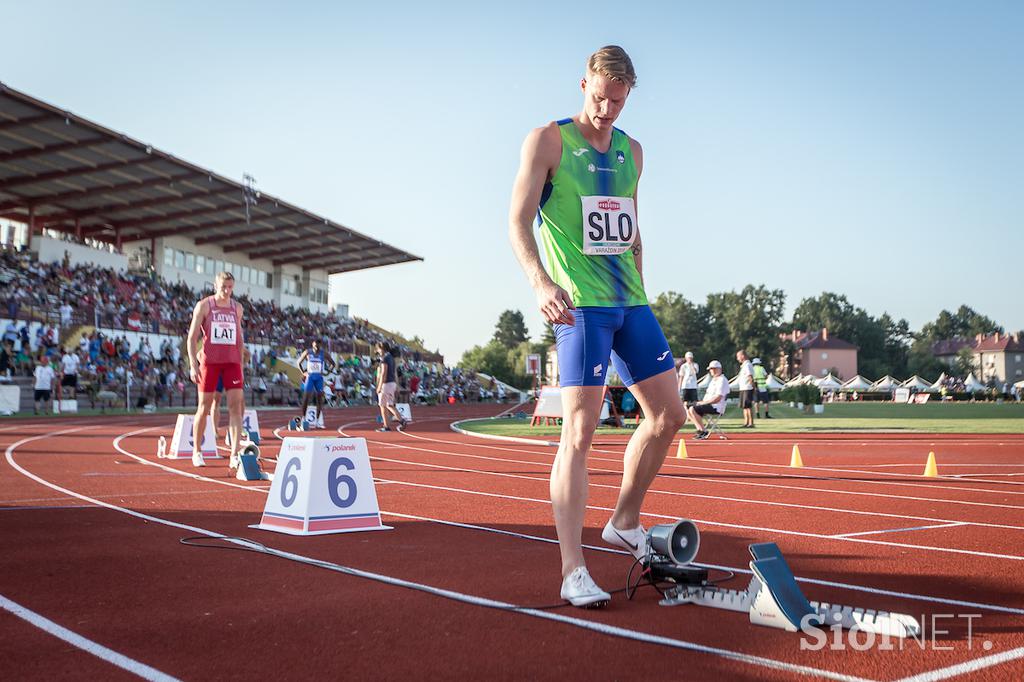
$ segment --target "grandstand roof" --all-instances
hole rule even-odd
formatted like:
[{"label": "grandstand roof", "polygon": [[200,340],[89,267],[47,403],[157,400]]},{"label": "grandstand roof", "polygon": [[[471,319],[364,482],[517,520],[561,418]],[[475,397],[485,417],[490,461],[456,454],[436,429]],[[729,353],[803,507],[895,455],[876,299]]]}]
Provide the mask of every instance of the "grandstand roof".
[{"label": "grandstand roof", "polygon": [[122,243],[176,235],[191,237],[197,245],[215,244],[226,251],[245,253],[250,259],[269,259],[276,265],[290,264],[337,273],[423,259],[269,195],[256,193],[257,204],[249,204],[248,220],[244,185],[44,102],[0,83],[0,217],[28,223],[32,215],[36,225],[102,241]]}]

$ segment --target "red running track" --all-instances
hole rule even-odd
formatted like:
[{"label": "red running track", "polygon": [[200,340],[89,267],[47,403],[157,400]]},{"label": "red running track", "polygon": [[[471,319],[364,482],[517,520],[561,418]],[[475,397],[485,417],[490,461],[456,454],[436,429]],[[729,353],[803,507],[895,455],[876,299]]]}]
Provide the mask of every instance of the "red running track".
[{"label": "red running track", "polygon": [[[687,442],[688,459],[668,458],[644,505],[646,525],[686,516],[702,528],[700,562],[737,571],[725,587],[746,588],[749,543],[778,542],[809,599],[915,614],[926,626],[925,642],[879,642],[859,652],[844,632],[838,649],[802,650],[803,636],[751,625],[743,614],[694,606],[660,607],[653,589],[642,589],[631,602],[618,593],[607,610],[512,611],[494,606],[557,603],[559,565],[546,484],[555,448],[484,440],[451,432],[454,419],[494,414],[493,406],[421,409],[409,433],[376,433],[370,409],[329,411],[328,426],[367,440],[387,532],[296,537],[250,529],[262,512],[268,484],[237,482],[221,463],[197,471],[186,461],[156,460],[155,439],[173,430],[170,416],[0,421],[0,446],[7,452],[0,469],[0,654],[7,678],[246,678],[447,679],[464,676],[504,679],[791,679],[808,675],[830,679],[1024,679],[1024,612],[1019,585],[1024,565],[1024,436],[799,436],[805,468],[787,467],[794,436],[746,434],[727,441]],[[590,571],[606,590],[623,586],[631,561],[599,540],[621,477],[625,438],[600,436],[590,460],[591,490],[584,534]],[[182,546],[180,538],[206,533],[245,537],[291,556]],[[264,454],[275,451],[274,412],[261,413]],[[941,478],[920,478],[929,449],[937,453]]]}]

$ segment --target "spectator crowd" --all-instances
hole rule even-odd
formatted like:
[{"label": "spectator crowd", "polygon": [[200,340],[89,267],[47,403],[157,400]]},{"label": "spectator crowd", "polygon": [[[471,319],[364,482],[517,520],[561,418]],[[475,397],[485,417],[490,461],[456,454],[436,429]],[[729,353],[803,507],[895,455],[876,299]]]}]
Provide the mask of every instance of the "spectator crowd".
[{"label": "spectator crowd", "polygon": [[[195,389],[188,380],[187,358],[182,358],[181,341],[186,333],[195,301],[211,292],[197,292],[181,282],[171,283],[162,278],[67,262],[39,263],[32,254],[0,249],[0,308],[10,320],[3,331],[0,375],[33,376],[40,357],[53,368],[59,390],[53,397],[69,398],[68,389],[101,406],[123,404],[128,390],[136,407],[194,404]],[[298,391],[280,363],[295,348],[301,350],[318,337],[336,359],[337,371],[326,378],[328,404],[367,404],[375,402],[374,381],[375,364],[368,351],[378,341],[386,343],[397,360],[399,396],[403,401],[427,403],[504,399],[504,393],[492,380],[483,383],[474,372],[444,366],[440,357],[426,354],[388,336],[366,322],[292,307],[282,309],[274,303],[236,297],[246,308],[245,334],[247,343],[258,346],[246,371],[246,382],[255,402],[298,403]],[[68,349],[59,347],[59,330],[85,324],[97,328]],[[77,389],[68,385],[60,396],[66,367],[74,367]],[[151,347],[148,334],[163,335],[158,347]],[[137,332],[134,348],[123,331]]]}]

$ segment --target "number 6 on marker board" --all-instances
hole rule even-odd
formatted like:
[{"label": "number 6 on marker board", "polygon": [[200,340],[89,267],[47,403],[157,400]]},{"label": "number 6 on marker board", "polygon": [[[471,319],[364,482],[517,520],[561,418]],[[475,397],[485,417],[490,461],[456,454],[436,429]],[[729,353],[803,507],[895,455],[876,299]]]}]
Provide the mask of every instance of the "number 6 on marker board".
[{"label": "number 6 on marker board", "polygon": [[274,478],[260,524],[251,527],[296,535],[307,535],[389,529],[382,525],[365,439],[286,437],[278,458],[278,474]]}]

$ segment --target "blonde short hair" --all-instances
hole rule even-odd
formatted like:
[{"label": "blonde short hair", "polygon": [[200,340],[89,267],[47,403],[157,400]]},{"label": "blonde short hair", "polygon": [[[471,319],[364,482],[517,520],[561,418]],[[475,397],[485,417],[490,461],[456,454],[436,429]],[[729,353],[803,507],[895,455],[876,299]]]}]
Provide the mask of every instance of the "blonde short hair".
[{"label": "blonde short hair", "polygon": [[234,281],[234,277],[231,272],[225,271],[221,271],[216,275],[215,280],[215,284],[219,284],[223,281],[229,280]]},{"label": "blonde short hair", "polygon": [[590,56],[587,63],[587,72],[597,75],[601,75],[629,86],[631,89],[636,87],[637,77],[631,59],[622,47],[615,45],[610,45],[601,48]]}]

